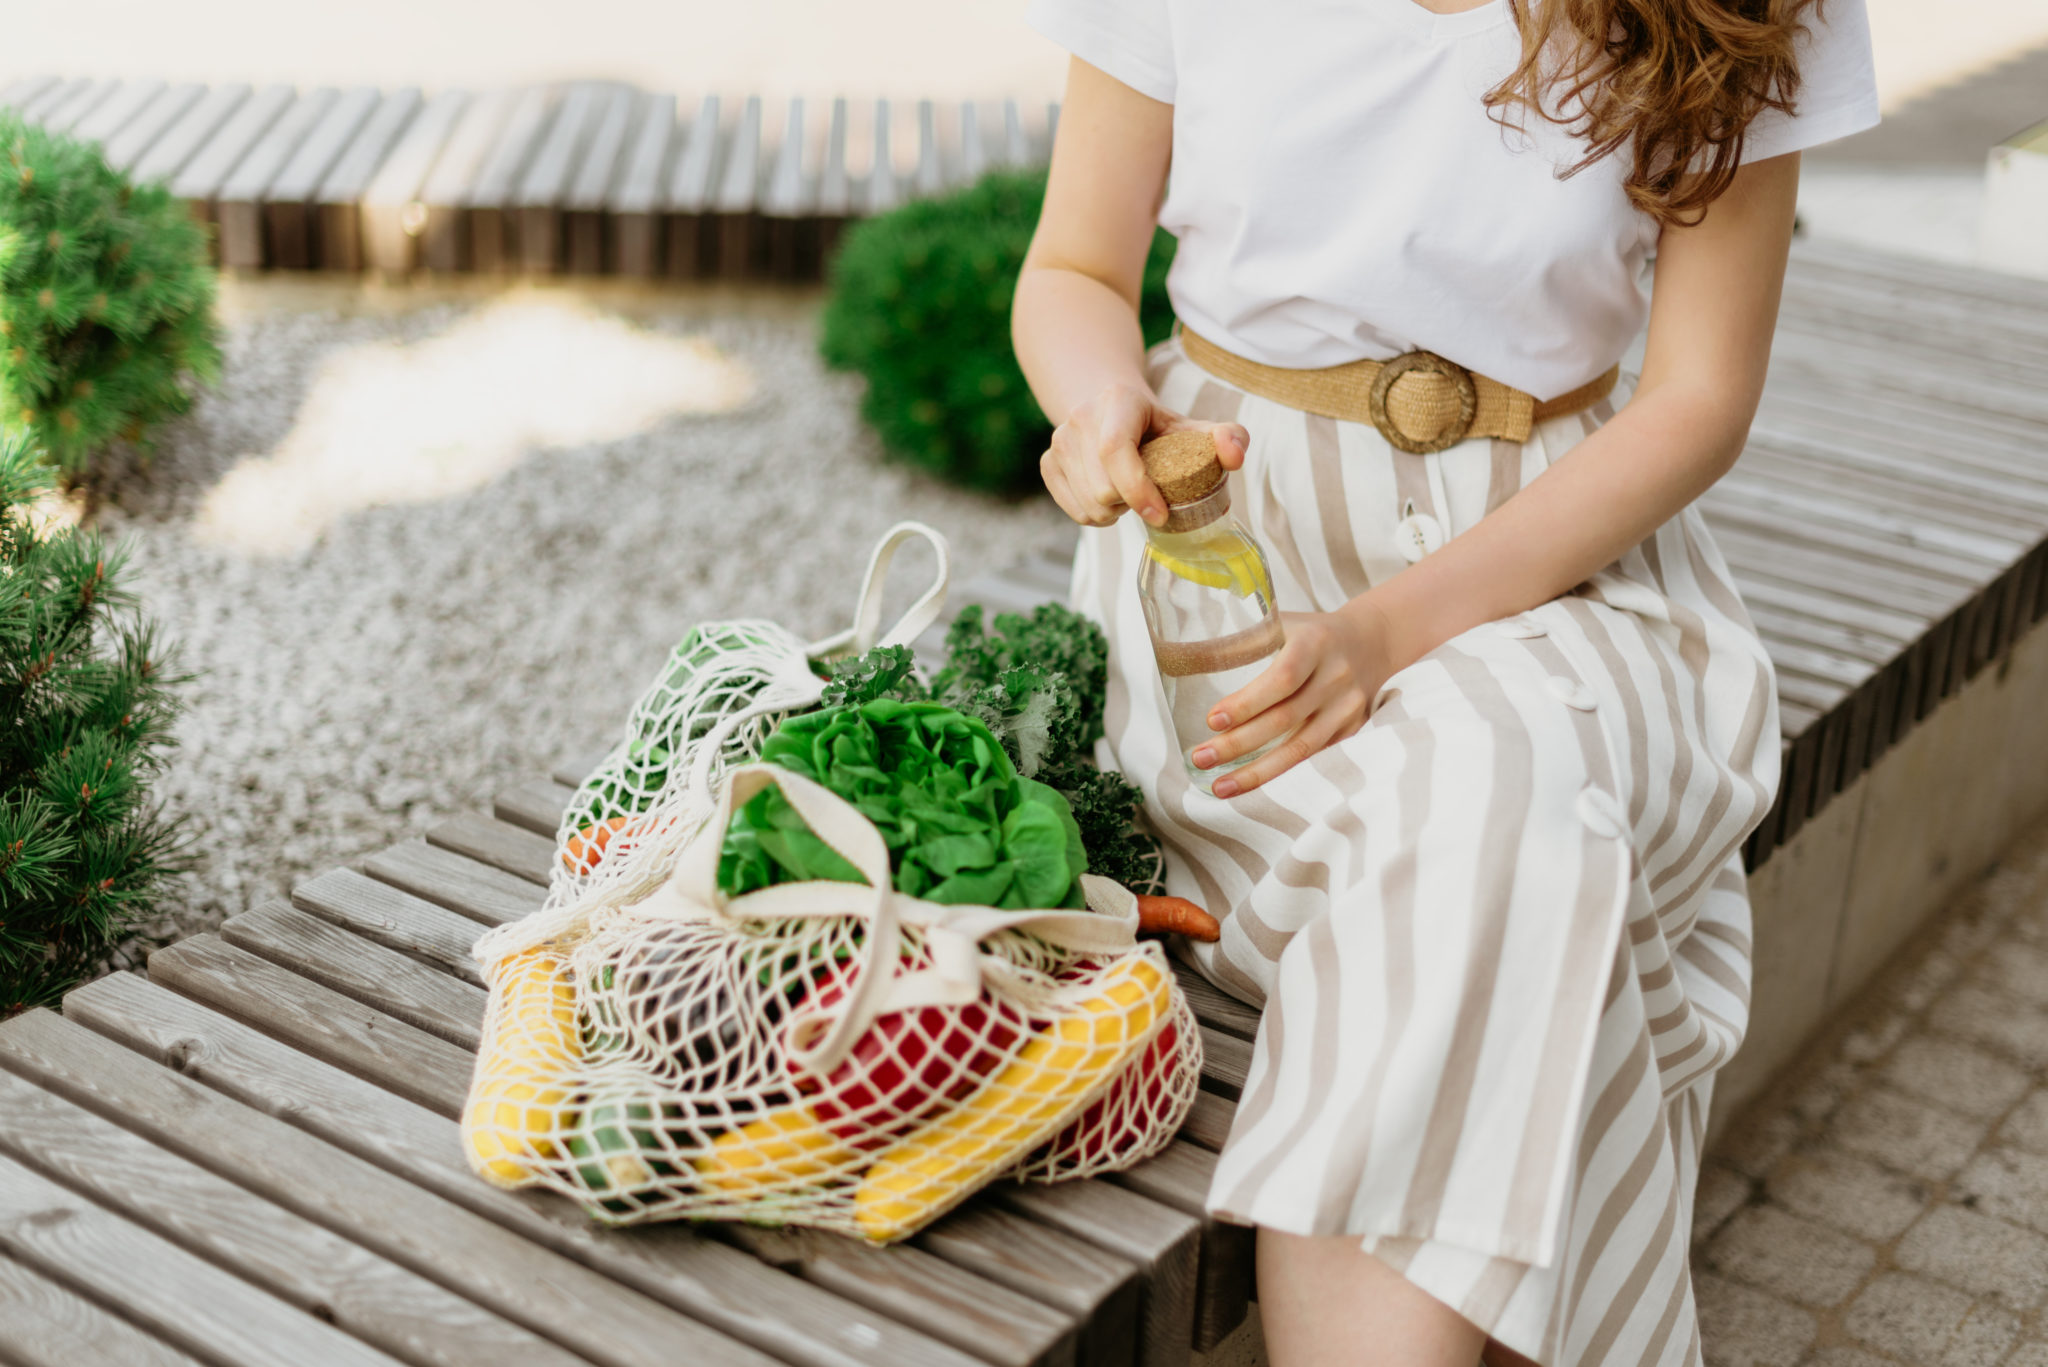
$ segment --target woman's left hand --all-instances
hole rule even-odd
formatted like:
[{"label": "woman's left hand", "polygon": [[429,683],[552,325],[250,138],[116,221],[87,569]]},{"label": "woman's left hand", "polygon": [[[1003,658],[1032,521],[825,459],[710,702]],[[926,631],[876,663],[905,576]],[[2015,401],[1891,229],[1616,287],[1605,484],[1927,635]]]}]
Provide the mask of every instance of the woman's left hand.
[{"label": "woman's left hand", "polygon": [[1253,790],[1362,728],[1382,683],[1394,672],[1387,619],[1377,604],[1365,595],[1333,613],[1283,613],[1286,642],[1267,668],[1247,686],[1223,700],[1208,717],[1211,728],[1223,733],[1194,751],[1194,763],[1203,770],[1249,753],[1292,730],[1286,741],[1252,763],[1215,780],[1212,791],[1224,799]]}]

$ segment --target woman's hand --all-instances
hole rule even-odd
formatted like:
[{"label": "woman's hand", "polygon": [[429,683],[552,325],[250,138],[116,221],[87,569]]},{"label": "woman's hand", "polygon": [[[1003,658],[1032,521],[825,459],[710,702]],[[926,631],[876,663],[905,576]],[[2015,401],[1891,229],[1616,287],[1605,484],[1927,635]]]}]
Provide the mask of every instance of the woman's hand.
[{"label": "woman's hand", "polygon": [[1263,673],[1238,692],[1224,699],[1208,717],[1211,728],[1223,734],[1195,749],[1194,763],[1204,770],[1249,753],[1292,730],[1288,740],[1254,762],[1215,780],[1211,791],[1224,799],[1257,788],[1361,728],[1384,681],[1396,670],[1387,618],[1368,593],[1332,613],[1283,613],[1286,642]]},{"label": "woman's hand", "polygon": [[1165,521],[1166,502],[1147,476],[1137,449],[1142,442],[1175,430],[1203,430],[1211,432],[1226,470],[1241,467],[1248,447],[1248,433],[1240,424],[1196,422],[1159,406],[1149,391],[1118,382],[1075,409],[1054,432],[1050,448],[1041,458],[1042,478],[1057,503],[1077,524],[1109,527],[1129,508],[1153,526]]}]

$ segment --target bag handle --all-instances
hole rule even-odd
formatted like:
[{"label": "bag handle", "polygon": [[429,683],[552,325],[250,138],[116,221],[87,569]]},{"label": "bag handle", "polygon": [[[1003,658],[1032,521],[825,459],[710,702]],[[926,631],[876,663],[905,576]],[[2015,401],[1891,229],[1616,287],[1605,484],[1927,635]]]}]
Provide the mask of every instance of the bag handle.
[{"label": "bag handle", "polygon": [[[909,645],[936,621],[944,605],[950,579],[950,552],[945,536],[929,526],[915,521],[904,521],[893,526],[873,548],[858,600],[852,626],[807,646],[807,654],[814,657],[844,652],[863,653],[880,645]],[[881,630],[881,618],[888,571],[898,550],[912,538],[921,538],[932,547],[936,561],[934,578],[921,596],[907,608],[885,634]]]}]

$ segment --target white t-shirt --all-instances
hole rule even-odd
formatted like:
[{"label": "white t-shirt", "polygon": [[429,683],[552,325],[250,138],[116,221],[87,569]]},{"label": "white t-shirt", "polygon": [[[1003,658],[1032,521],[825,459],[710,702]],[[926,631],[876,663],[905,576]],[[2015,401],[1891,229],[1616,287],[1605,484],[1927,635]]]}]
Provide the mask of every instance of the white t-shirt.
[{"label": "white t-shirt", "polygon": [[[1504,129],[1481,99],[1518,61],[1521,39],[1507,0],[1444,16],[1406,0],[1033,0],[1026,21],[1059,45],[1142,94],[1174,105],[1171,175],[1159,222],[1180,240],[1167,291],[1185,326],[1243,356],[1282,367],[1319,367],[1425,349],[1544,399],[1578,387],[1614,364],[1644,324],[1648,304],[1638,282],[1660,227],[1625,199],[1626,150],[1561,180],[1555,172],[1579,159],[1581,147],[1553,123],[1524,115],[1521,132]],[[1864,0],[1825,0],[1825,24],[1811,14],[1798,57],[1802,80],[1794,118],[1768,112],[1748,130],[1747,161],[1799,150],[1873,126],[1879,116]]]}]

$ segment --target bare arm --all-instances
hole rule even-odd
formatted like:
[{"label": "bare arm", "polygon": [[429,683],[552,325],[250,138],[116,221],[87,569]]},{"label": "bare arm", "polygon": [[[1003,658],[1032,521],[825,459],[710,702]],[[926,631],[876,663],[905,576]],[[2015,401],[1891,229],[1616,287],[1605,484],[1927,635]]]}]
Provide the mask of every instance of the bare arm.
[{"label": "bare arm", "polygon": [[1266,674],[1220,705],[1210,724],[1226,733],[1210,746],[1212,764],[1243,754],[1298,726],[1290,742],[1215,784],[1220,797],[1251,789],[1357,729],[1384,679],[1467,629],[1541,604],[1575,587],[1640,542],[1714,483],[1739,457],[1762,390],[1790,240],[1800,160],[1795,153],[1745,166],[1696,226],[1666,228],[1660,243],[1644,369],[1635,394],[1619,413],[1475,527],[1334,613],[1289,618],[1289,642]]},{"label": "bare arm", "polygon": [[[1144,376],[1138,309],[1143,270],[1151,243],[1171,150],[1172,107],[1139,94],[1089,64],[1073,59],[1056,140],[1044,208],[1016,288],[1012,318],[1013,345],[1032,391],[1057,430],[1041,465],[1048,487],[1067,514],[1087,525],[1108,525],[1130,507],[1154,523],[1164,518],[1164,502],[1143,474],[1135,446],[1149,435],[1195,424],[1160,407]],[[1227,423],[1214,428],[1227,465],[1241,464],[1245,446],[1244,429]]]}]

